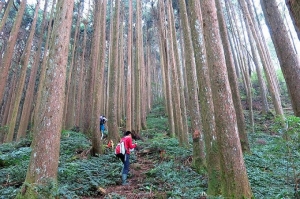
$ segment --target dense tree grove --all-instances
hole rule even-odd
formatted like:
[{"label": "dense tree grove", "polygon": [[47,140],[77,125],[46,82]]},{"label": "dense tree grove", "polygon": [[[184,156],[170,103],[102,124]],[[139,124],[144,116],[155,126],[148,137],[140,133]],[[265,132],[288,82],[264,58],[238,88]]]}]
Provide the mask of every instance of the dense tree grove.
[{"label": "dense tree grove", "polygon": [[[99,120],[100,115],[106,115],[108,119],[107,128],[107,137],[116,143],[120,140],[121,131],[130,130],[138,133],[147,128],[146,121],[147,115],[155,104],[163,103],[168,117],[167,135],[178,139],[181,146],[188,147],[192,143],[193,155],[193,166],[197,172],[208,172],[208,194],[214,196],[220,195],[230,198],[249,198],[253,197],[243,158],[243,153],[250,153],[244,114],[249,114],[249,125],[252,133],[254,128],[253,110],[258,108],[253,102],[258,101],[262,114],[275,114],[284,124],[285,116],[284,109],[291,109],[296,117],[300,117],[300,102],[299,13],[300,1],[266,0],[205,0],[201,1],[191,0],[125,0],[59,0],[15,1],[0,1],[0,143],[6,143],[20,140],[26,137],[32,138],[32,151],[26,179],[18,198],[39,198],[38,190],[34,187],[57,182],[60,136],[62,130],[74,128],[79,129],[91,139],[92,146],[91,154],[95,156],[103,154],[103,140],[100,139]],[[278,71],[282,72],[289,97],[287,106],[282,100],[282,92],[278,79]],[[252,79],[257,79],[258,88],[254,88]],[[254,90],[259,93],[258,99],[253,99]]]}]

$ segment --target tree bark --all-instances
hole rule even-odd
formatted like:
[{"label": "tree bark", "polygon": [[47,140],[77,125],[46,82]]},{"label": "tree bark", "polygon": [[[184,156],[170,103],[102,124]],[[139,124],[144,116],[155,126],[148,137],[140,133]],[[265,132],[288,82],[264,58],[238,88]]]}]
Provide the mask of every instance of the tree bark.
[{"label": "tree bark", "polygon": [[191,41],[191,34],[188,20],[187,15],[187,11],[186,6],[184,0],[179,0],[180,12],[180,18],[184,36],[183,36],[185,63],[187,75],[188,91],[189,102],[188,106],[191,119],[191,130],[193,138],[193,165],[197,171],[201,171],[206,165],[205,159],[204,144],[204,136],[203,136],[200,112],[198,98],[198,93],[197,91],[198,87],[197,82],[196,67],[194,61],[194,54],[193,47]]},{"label": "tree bark", "polygon": [[163,1],[159,0],[159,7],[158,5],[159,13],[159,19],[158,24],[159,22],[158,28],[159,26],[160,40],[160,58],[161,62],[162,74],[164,82],[164,87],[166,112],[168,113],[169,133],[168,131],[169,136],[175,136],[174,116],[173,113],[174,113],[173,108],[171,96],[170,73],[169,75],[168,65],[167,48],[166,37],[166,33],[164,28],[165,14],[165,9],[164,11],[165,6]]},{"label": "tree bark", "polygon": [[199,59],[195,59],[196,63],[197,75],[199,90],[198,94],[200,103],[203,131],[205,143],[206,158],[208,175],[208,186],[207,195],[217,195],[221,194],[221,185],[220,187],[221,178],[220,157],[218,152],[218,148],[216,130],[216,126],[214,116],[214,109],[211,88],[209,75],[209,71],[206,58],[207,57],[205,49],[205,42],[199,38],[203,35],[203,23],[201,10],[199,1],[192,0],[189,4],[189,16],[191,27],[192,39],[195,55]]},{"label": "tree bark", "polygon": [[19,80],[17,85],[16,96],[14,100],[13,105],[12,115],[9,122],[9,126],[8,133],[6,138],[6,142],[10,142],[13,141],[14,134],[16,127],[18,113],[20,102],[21,104],[21,98],[23,93],[23,89],[25,84],[26,75],[27,67],[29,63],[30,54],[31,50],[32,43],[35,31],[36,24],[40,1],[38,1],[36,5],[35,12],[34,11],[33,21],[31,25],[30,33],[28,37],[24,51],[23,51],[21,59],[19,65],[21,69]]},{"label": "tree bark", "polygon": [[90,92],[90,97],[92,97],[91,101],[92,103],[92,112],[90,112],[92,120],[91,123],[91,128],[93,155],[100,154],[102,153],[101,142],[100,143],[101,138],[99,126],[100,110],[100,86],[101,86],[99,70],[99,64],[100,58],[99,60],[100,52],[99,54],[100,48],[100,37],[101,37],[100,33],[101,25],[100,27],[101,21],[100,22],[101,17],[101,13],[102,15],[101,9],[103,1],[101,0],[95,0],[94,3],[95,7],[94,14],[94,32],[92,46],[92,51],[93,53],[91,59],[92,74],[94,80]]},{"label": "tree bark", "polygon": [[[78,4],[78,11],[76,20],[75,30],[72,48],[71,53],[71,59],[67,74],[66,91],[66,97],[64,115],[64,129],[69,129],[69,128],[74,126],[75,122],[74,111],[74,102],[72,96],[71,87],[73,86],[71,77],[75,75],[74,72],[77,72],[72,68],[74,68],[75,52],[76,51],[78,47],[77,46],[78,31],[80,27],[81,17],[82,13],[81,13],[83,9],[80,7],[85,6],[81,2],[81,0]],[[73,79],[77,79],[75,78],[73,77]]]},{"label": "tree bark", "polygon": [[4,91],[9,70],[12,60],[14,52],[14,48],[17,40],[17,38],[21,24],[24,11],[26,6],[27,0],[23,0],[20,5],[18,11],[16,18],[7,44],[6,50],[3,56],[2,63],[1,61],[0,76],[0,100],[1,102],[4,94]]},{"label": "tree bark", "polygon": [[298,92],[300,89],[300,61],[299,57],[295,52],[288,36],[288,33],[283,20],[279,11],[276,1],[271,1],[261,0],[261,3],[266,20],[271,36],[273,42],[275,46],[275,48],[280,64],[287,86],[291,100],[292,106],[294,113],[297,117],[300,117],[300,92]]},{"label": "tree bark", "polygon": [[43,20],[41,28],[41,34],[39,35],[38,46],[36,51],[35,52],[33,64],[31,70],[30,76],[27,88],[24,102],[21,115],[19,127],[17,135],[17,141],[21,138],[26,136],[26,133],[29,122],[30,116],[32,114],[33,106],[32,106],[34,94],[34,90],[37,73],[39,64],[40,64],[40,59],[42,48],[43,40],[44,32],[45,34],[47,8],[48,4],[48,0],[46,0],[44,6]]},{"label": "tree bark", "polygon": [[128,36],[127,53],[128,51],[127,58],[127,89],[126,104],[127,102],[126,109],[126,131],[131,131],[132,129],[131,125],[132,121],[132,116],[131,101],[132,93],[131,75],[132,65],[132,14],[133,16],[132,9],[132,0],[129,0],[128,27]]},{"label": "tree bark", "polygon": [[169,54],[170,68],[172,76],[172,96],[174,108],[174,114],[175,134],[179,139],[179,144],[182,146],[187,146],[188,144],[188,132],[184,132],[183,129],[183,125],[182,114],[180,106],[180,97],[179,80],[177,72],[177,68],[178,68],[175,56],[177,56],[176,55],[173,42],[177,42],[176,37],[175,30],[173,31],[175,22],[173,20],[171,9],[173,9],[171,5],[172,3],[168,0],[167,3],[167,15],[169,20],[168,21],[169,23],[167,29],[168,27],[168,32],[169,46],[168,44],[169,50],[168,49]]},{"label": "tree bark", "polygon": [[299,16],[300,8],[300,1],[298,0],[285,0],[285,2],[289,10],[290,14],[291,17],[294,24],[295,29],[298,36],[299,41],[300,39],[300,14]]},{"label": "tree bark", "polygon": [[247,5],[245,0],[241,0],[240,2],[239,0],[244,17],[246,26],[249,26],[256,43],[258,50],[260,56],[265,70],[265,74],[267,79],[270,91],[276,114],[281,117],[284,117],[283,109],[282,109],[280,97],[278,87],[274,78],[274,72],[271,71],[271,68],[269,60],[267,59],[267,55],[265,51],[264,50],[263,44],[255,28],[255,24],[251,17],[252,16],[250,12],[251,10]]},{"label": "tree bark", "polygon": [[203,21],[204,37],[206,48],[210,79],[211,79],[212,95],[214,107],[216,124],[216,128],[219,150],[221,157],[221,163],[222,175],[221,188],[223,197],[246,198],[251,198],[252,194],[246,171],[246,168],[243,160],[243,156],[239,138],[235,111],[227,73],[226,63],[218,23],[216,6],[214,0],[202,0],[201,5],[203,16]]},{"label": "tree bark", "polygon": [[241,102],[240,98],[240,94],[238,86],[238,82],[235,69],[232,52],[231,51],[229,41],[228,34],[224,18],[222,11],[222,8],[220,0],[215,0],[216,4],[219,24],[220,29],[220,33],[224,50],[226,62],[228,77],[229,75],[229,81],[231,89],[232,97],[236,114],[240,140],[243,152],[250,152],[250,148],[246,130],[246,125]]},{"label": "tree bark", "polygon": [[141,68],[144,67],[143,58],[142,58],[144,55],[143,51],[142,36],[142,14],[141,1],[137,1],[136,6],[136,50],[135,57],[136,61],[135,66],[135,94],[135,125],[134,129],[138,132],[141,130],[141,96],[142,98],[141,91],[142,89],[141,84],[142,80],[141,79]]},{"label": "tree bark", "polygon": [[32,149],[29,166],[24,184],[19,195],[19,198],[38,198],[42,197],[49,198],[53,198],[56,196],[51,196],[51,190],[47,193],[40,191],[35,187],[44,186],[54,183],[53,189],[57,189],[57,173],[59,157],[60,142],[60,138],[63,122],[63,113],[65,93],[66,69],[71,26],[74,1],[72,0],[62,0],[57,2],[56,9],[57,13],[54,22],[51,43],[52,44],[49,50],[49,58],[47,64],[47,69],[46,78],[43,87],[41,103],[38,111],[37,122],[34,131],[34,136],[32,144]]},{"label": "tree bark", "polygon": [[[118,119],[117,112],[118,114],[117,107],[118,109],[117,103],[118,79],[118,75],[117,77],[118,71],[118,51],[115,51],[111,53],[111,54],[109,66],[109,88],[108,105],[109,103],[108,110],[108,128],[109,130],[108,139],[112,139],[116,144],[119,139],[120,135],[119,134],[118,124],[117,117]],[[112,36],[111,47],[111,49],[118,49],[119,47],[118,43],[119,33],[119,20],[120,4],[120,0],[116,0],[115,5],[115,10],[113,20],[113,32],[111,32]]]}]

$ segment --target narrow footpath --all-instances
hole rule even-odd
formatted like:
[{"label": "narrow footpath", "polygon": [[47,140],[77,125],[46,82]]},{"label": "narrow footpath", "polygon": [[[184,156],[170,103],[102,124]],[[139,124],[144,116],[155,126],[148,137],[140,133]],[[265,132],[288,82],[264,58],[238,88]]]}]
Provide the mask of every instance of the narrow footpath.
[{"label": "narrow footpath", "polygon": [[130,166],[130,170],[127,181],[128,185],[123,186],[122,184],[121,186],[121,174],[119,179],[117,179],[116,184],[116,185],[109,186],[102,189],[102,188],[98,190],[100,196],[96,197],[84,197],[81,199],[98,199],[115,198],[116,196],[128,199],[138,199],[145,198],[149,199],[154,198],[154,194],[151,189],[151,187],[145,187],[144,182],[146,178],[147,178],[146,173],[154,167],[153,160],[143,153],[137,152],[136,155],[136,159]]}]

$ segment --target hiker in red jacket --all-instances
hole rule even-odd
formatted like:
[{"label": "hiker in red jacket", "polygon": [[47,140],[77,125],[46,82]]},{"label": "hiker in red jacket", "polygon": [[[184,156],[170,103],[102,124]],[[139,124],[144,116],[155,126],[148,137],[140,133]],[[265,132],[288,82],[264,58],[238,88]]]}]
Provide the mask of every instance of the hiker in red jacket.
[{"label": "hiker in red jacket", "polygon": [[132,135],[130,131],[126,131],[125,136],[120,140],[124,142],[125,146],[125,155],[124,159],[125,160],[121,159],[124,165],[122,171],[122,185],[127,185],[128,183],[126,182],[128,173],[129,172],[130,160],[130,151],[138,146],[134,143],[132,143]]}]

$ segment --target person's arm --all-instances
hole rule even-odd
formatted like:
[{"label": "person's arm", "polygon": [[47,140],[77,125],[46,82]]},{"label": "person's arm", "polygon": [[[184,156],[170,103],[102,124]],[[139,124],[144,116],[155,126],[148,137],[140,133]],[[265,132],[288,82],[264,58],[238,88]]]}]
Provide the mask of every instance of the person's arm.
[{"label": "person's arm", "polygon": [[133,149],[136,148],[137,145],[134,143],[132,143],[132,138],[128,137],[127,141],[128,147],[129,149]]}]

